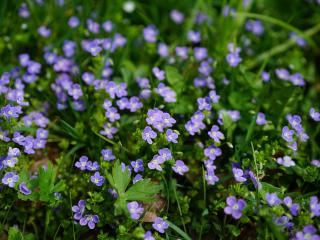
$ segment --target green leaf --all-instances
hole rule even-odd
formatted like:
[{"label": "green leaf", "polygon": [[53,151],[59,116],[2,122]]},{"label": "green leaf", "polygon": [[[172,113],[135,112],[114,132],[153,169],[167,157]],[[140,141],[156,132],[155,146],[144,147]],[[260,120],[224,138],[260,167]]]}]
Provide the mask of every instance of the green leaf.
[{"label": "green leaf", "polygon": [[136,183],[131,187],[130,187],[126,193],[126,196],[127,200],[134,200],[146,202],[150,202],[154,200],[154,195],[160,191],[162,187],[161,185],[152,183],[149,179],[143,179],[145,180],[141,180]]},{"label": "green leaf", "polygon": [[127,167],[126,167],[124,171],[122,171],[121,165],[118,160],[113,167],[112,172],[112,176],[108,175],[107,176],[108,179],[110,183],[117,191],[119,195],[123,195],[124,194],[127,187],[130,182],[131,177]]},{"label": "green leaf", "polygon": [[64,183],[61,181],[56,184],[55,185],[56,174],[56,170],[50,162],[49,161],[47,169],[41,168],[39,170],[39,183],[40,193],[39,200],[47,202],[50,201],[54,201],[55,199],[54,195],[52,194],[55,192],[62,191],[65,187]]},{"label": "green leaf", "polygon": [[8,236],[8,240],[19,240],[23,239],[23,235],[20,232],[16,227],[12,227],[9,229]]},{"label": "green leaf", "polygon": [[178,71],[177,69],[171,66],[166,66],[165,69],[167,79],[170,84],[174,90],[178,93],[182,92],[182,91],[184,87],[184,81],[182,76]]},{"label": "green leaf", "polygon": [[169,225],[169,227],[173,229],[175,231],[182,237],[184,238],[182,239],[188,240],[192,240],[190,236],[177,226],[171,222],[167,220],[166,221]]}]

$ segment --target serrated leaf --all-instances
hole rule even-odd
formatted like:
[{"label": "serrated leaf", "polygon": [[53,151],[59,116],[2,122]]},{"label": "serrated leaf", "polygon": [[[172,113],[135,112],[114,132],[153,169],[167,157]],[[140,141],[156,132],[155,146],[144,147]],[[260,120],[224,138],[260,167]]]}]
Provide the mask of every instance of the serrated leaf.
[{"label": "serrated leaf", "polygon": [[154,195],[159,192],[162,187],[161,185],[152,183],[149,179],[146,179],[139,181],[136,183],[131,187],[130,187],[126,193],[126,196],[127,200],[135,200],[145,202],[149,202],[154,200]]},{"label": "serrated leaf", "polygon": [[[122,171],[121,165],[118,160],[113,167],[112,172],[112,179],[113,185],[116,189],[119,195],[125,194],[124,193],[127,187],[130,182],[131,177],[127,167],[126,167],[124,171]],[[110,177],[107,176],[108,180]]]}]

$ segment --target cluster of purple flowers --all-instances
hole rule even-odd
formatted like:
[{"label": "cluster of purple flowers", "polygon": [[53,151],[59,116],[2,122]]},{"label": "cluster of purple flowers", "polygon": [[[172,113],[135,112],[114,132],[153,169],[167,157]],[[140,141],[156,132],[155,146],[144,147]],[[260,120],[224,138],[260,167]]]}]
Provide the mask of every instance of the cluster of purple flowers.
[{"label": "cluster of purple flowers", "polygon": [[87,156],[81,156],[77,162],[75,162],[75,167],[76,167],[82,171],[88,170],[89,171],[95,171],[99,170],[100,167],[98,162],[96,161],[93,162],[89,160]]},{"label": "cluster of purple flowers", "polygon": [[241,50],[240,48],[235,46],[233,43],[229,43],[228,46],[228,50],[229,52],[227,56],[226,55],[226,59],[228,63],[231,67],[235,67],[239,65],[239,64],[242,60],[242,59],[239,55],[239,54]]},{"label": "cluster of purple flowers", "polygon": [[148,168],[153,170],[154,169],[159,170],[157,171],[162,171],[162,166],[161,168],[160,164],[164,163],[164,162],[172,159],[172,155],[170,150],[167,148],[163,148],[158,151],[158,154],[154,155],[153,159],[148,163]]},{"label": "cluster of purple flowers", "polygon": [[194,135],[201,132],[201,130],[205,129],[206,125],[203,122],[205,116],[204,115],[202,112],[198,111],[199,112],[195,112],[189,121],[185,124],[185,128],[189,133],[190,135]]},{"label": "cluster of purple flowers", "polygon": [[158,87],[154,91],[162,97],[163,97],[165,102],[169,103],[176,102],[176,92],[174,90],[167,86],[163,83],[159,83]]},{"label": "cluster of purple flowers", "polygon": [[[282,138],[287,142],[287,146],[294,151],[297,151],[298,147],[298,143],[297,140],[304,142],[308,141],[309,137],[308,134],[306,134],[304,129],[301,124],[302,119],[301,118],[299,115],[292,115],[288,114],[287,117],[287,119],[290,125],[293,129],[292,131],[288,126],[283,127],[282,130]],[[293,137],[296,136],[296,138]]]},{"label": "cluster of purple flowers", "polygon": [[295,163],[290,156],[283,156],[285,157],[280,157],[276,159],[278,164],[282,165],[286,167],[290,167],[295,166]]},{"label": "cluster of purple flowers", "polygon": [[292,216],[296,216],[299,214],[300,206],[298,203],[293,203],[293,201],[291,197],[287,196],[282,200],[278,197],[276,193],[266,193],[265,197],[267,202],[269,206],[276,206],[282,204],[284,204],[289,210]]},{"label": "cluster of purple flowers", "polygon": [[[176,122],[176,120],[175,119],[171,117],[169,113],[164,112],[157,108],[153,108],[155,109],[149,109],[147,113],[147,115],[146,122],[150,125],[155,129],[162,133],[167,128],[169,128],[173,126]],[[142,139],[146,141],[150,144],[152,144],[154,139],[157,137],[157,133],[149,126],[147,126],[144,130],[142,134]],[[168,132],[169,129],[168,129],[166,133],[168,136],[167,140],[170,142],[175,142],[177,138],[176,133],[172,132]]]},{"label": "cluster of purple flowers", "polygon": [[77,222],[78,221],[81,226],[85,226],[87,225],[90,229],[94,229],[97,223],[99,223],[99,219],[98,215],[88,214],[84,215],[85,210],[86,206],[86,202],[83,200],[79,200],[78,204],[71,207],[74,214],[74,218]]},{"label": "cluster of purple flowers", "polygon": [[279,68],[275,70],[275,72],[276,76],[281,80],[286,81],[290,81],[293,85],[298,86],[305,86],[305,81],[302,75],[303,74],[297,73],[290,75],[289,71],[287,69],[283,68]]},{"label": "cluster of purple flowers", "polygon": [[21,106],[13,106],[9,104],[5,106],[0,109],[0,116],[2,116],[6,119],[13,118],[18,118],[21,113],[22,115],[22,110]]}]

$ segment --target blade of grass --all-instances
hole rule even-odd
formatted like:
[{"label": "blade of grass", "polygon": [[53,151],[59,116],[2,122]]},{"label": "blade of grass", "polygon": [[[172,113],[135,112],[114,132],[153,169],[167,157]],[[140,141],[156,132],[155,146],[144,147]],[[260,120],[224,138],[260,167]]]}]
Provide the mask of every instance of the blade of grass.
[{"label": "blade of grass", "polygon": [[263,21],[268,22],[281,27],[290,31],[296,32],[297,33],[306,39],[307,41],[311,46],[316,48],[317,47],[316,43],[312,40],[310,36],[309,36],[304,32],[297,28],[279,19],[264,15],[255,13],[242,12],[238,12],[237,15],[238,16],[253,18],[258,19]]},{"label": "blade of grass", "polygon": [[175,231],[182,237],[184,238],[182,239],[188,240],[192,240],[190,236],[177,226],[171,222],[167,220],[166,220],[169,225],[169,227]]}]

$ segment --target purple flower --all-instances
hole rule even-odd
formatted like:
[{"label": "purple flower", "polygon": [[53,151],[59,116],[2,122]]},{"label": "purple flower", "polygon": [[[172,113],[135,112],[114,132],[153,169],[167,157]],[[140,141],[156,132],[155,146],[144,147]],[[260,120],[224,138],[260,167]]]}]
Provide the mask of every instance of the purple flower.
[{"label": "purple flower", "polygon": [[96,22],[95,22],[91,19],[87,19],[87,24],[88,30],[92,33],[96,34],[99,33],[100,29],[100,25]]},{"label": "purple flower", "polygon": [[12,188],[16,185],[15,184],[19,179],[19,175],[18,175],[14,172],[7,172],[2,179],[2,183],[5,185],[7,185],[11,188]]},{"label": "purple flower", "polygon": [[282,80],[288,81],[290,78],[290,74],[288,70],[283,68],[279,68],[281,69],[276,69],[275,72],[278,78]]},{"label": "purple flower", "polygon": [[198,107],[199,110],[209,110],[210,112],[212,105],[211,107],[211,102],[209,97],[204,97],[206,98],[199,98],[197,99]]},{"label": "purple flower", "polygon": [[185,175],[183,174],[189,171],[189,170],[188,166],[184,164],[184,162],[180,160],[176,160],[176,162],[174,166],[172,168],[174,171],[180,175]]},{"label": "purple flower", "polygon": [[136,171],[136,173],[140,171],[142,172],[144,171],[143,162],[141,159],[137,159],[136,161],[131,161],[131,165],[134,171],[135,173]]},{"label": "purple flower", "polygon": [[20,54],[19,57],[19,62],[22,67],[27,67],[29,64],[30,58],[29,54]]},{"label": "purple flower", "polygon": [[151,231],[147,231],[144,235],[144,240],[154,240],[156,239],[152,236],[152,232]]},{"label": "purple flower", "polygon": [[172,155],[170,149],[166,148],[163,148],[158,151],[159,155],[163,160],[163,161],[167,161],[172,159]]},{"label": "purple flower", "polygon": [[320,236],[316,234],[317,230],[313,225],[308,225],[303,228],[303,231],[299,231],[295,234],[296,240],[309,240],[307,239],[314,240],[319,240],[320,238]]},{"label": "purple flower", "polygon": [[164,233],[165,231],[169,226],[169,225],[166,221],[159,217],[156,217],[153,224],[152,225],[153,228],[157,231],[161,233]]},{"label": "purple flower", "polygon": [[244,173],[242,169],[235,167],[232,168],[232,169],[234,177],[237,182],[245,182],[247,180],[244,176]]},{"label": "purple flower", "polygon": [[80,22],[78,18],[75,16],[71,16],[73,17],[70,17],[68,21],[68,25],[72,28],[74,28],[78,26],[79,26]]},{"label": "purple flower", "polygon": [[221,149],[213,145],[210,146],[204,149],[204,152],[205,156],[212,160],[214,160],[217,158],[215,157],[221,156],[222,152]]},{"label": "purple flower", "polygon": [[156,78],[161,81],[165,79],[165,72],[157,67],[153,67],[152,71]]},{"label": "purple flower", "polygon": [[[124,97],[116,101],[116,103],[120,110],[123,110],[129,107],[129,102],[128,98]],[[111,105],[110,106],[106,106],[108,109]],[[110,104],[112,103],[108,100],[105,100],[110,102]],[[105,106],[104,104],[104,107],[106,110]]]},{"label": "purple flower", "polygon": [[211,168],[208,168],[207,172],[206,170],[205,178],[206,180],[209,185],[215,185],[217,181],[218,183],[219,179],[215,174],[214,172],[215,166]]},{"label": "purple flower", "polygon": [[0,112],[0,116],[2,116],[7,119],[10,118],[17,118],[20,116],[18,115],[22,113],[22,111],[21,106],[13,106],[9,104],[1,108]]},{"label": "purple flower", "polygon": [[116,121],[120,119],[120,114],[118,114],[118,110],[116,108],[112,107],[108,108],[105,114],[105,116],[110,120],[108,121],[112,122]]},{"label": "purple flower", "polygon": [[212,66],[211,61],[207,60],[202,62],[201,63],[198,69],[199,73],[207,77],[211,74],[213,70]]},{"label": "purple flower", "polygon": [[283,158],[279,157],[278,159],[277,157],[277,163],[286,167],[290,167],[295,166],[295,162],[292,160],[290,156],[284,156]]},{"label": "purple flower", "polygon": [[48,130],[42,129],[44,128],[40,128],[38,129],[37,129],[36,133],[36,137],[40,139],[47,139],[49,131],[48,133]]},{"label": "purple flower", "polygon": [[177,56],[184,60],[186,60],[188,57],[188,48],[186,47],[182,47],[178,46],[175,48],[175,52]]},{"label": "purple flower", "polygon": [[262,187],[261,184],[258,179],[250,169],[248,173],[250,177],[250,178],[253,183],[255,188],[258,189],[260,189]]},{"label": "purple flower", "polygon": [[315,112],[317,111],[313,108],[311,108],[309,112],[311,118],[315,121],[319,122],[320,120],[320,112]]},{"label": "purple flower", "polygon": [[21,4],[21,5],[18,12],[19,12],[19,16],[23,18],[28,18],[30,17],[30,13],[26,4],[25,3]]},{"label": "purple flower", "polygon": [[95,227],[95,223],[96,225],[99,221],[99,217],[96,215],[87,215],[83,217],[82,217],[79,222],[81,226],[82,226],[89,225],[87,226],[91,229],[94,229]]},{"label": "purple flower", "polygon": [[289,129],[288,126],[284,126],[286,127],[283,127],[282,132],[282,137],[285,141],[290,142],[294,141],[293,140],[293,137],[294,131]]},{"label": "purple flower", "polygon": [[83,93],[80,85],[78,84],[74,84],[71,86],[72,87],[68,89],[68,94],[73,97],[74,100],[78,100],[82,95],[83,97]]},{"label": "purple flower", "polygon": [[143,209],[142,205],[135,201],[131,202],[130,201],[127,205],[128,210],[132,219],[137,220],[139,219],[144,210],[144,207]]},{"label": "purple flower", "polygon": [[318,168],[320,167],[320,160],[313,160],[311,161],[311,165],[312,165]]},{"label": "purple flower", "polygon": [[269,206],[273,206],[280,205],[282,201],[280,200],[282,199],[279,199],[276,193],[266,193],[266,200],[269,205]]},{"label": "purple flower", "polygon": [[257,125],[265,125],[267,121],[266,122],[265,114],[261,112],[260,111],[257,115],[256,122]]},{"label": "purple flower", "polygon": [[288,196],[283,199],[283,203],[289,208],[291,213],[293,216],[297,216],[299,211],[300,206],[298,205],[300,204],[294,203],[293,204],[291,197]]},{"label": "purple flower", "polygon": [[219,131],[219,127],[217,125],[213,125],[211,129],[208,133],[208,134],[215,142],[219,143],[221,142],[219,141],[224,139],[224,135],[223,133]]},{"label": "purple flower", "polygon": [[103,149],[101,152],[102,156],[104,161],[111,161],[115,159],[116,159],[114,155],[113,154],[112,150],[110,149]]},{"label": "purple flower", "polygon": [[115,189],[109,188],[108,189],[109,194],[110,193],[113,198],[117,199],[119,197],[118,194]]},{"label": "purple flower", "polygon": [[11,139],[7,137],[9,132],[10,131],[5,130],[3,131],[0,127],[0,140],[7,142],[11,141],[9,140]]},{"label": "purple flower", "polygon": [[159,33],[158,31],[154,25],[150,25],[146,27],[143,30],[144,39],[148,42],[152,43],[156,42],[157,38],[157,36]]},{"label": "purple flower", "polygon": [[17,162],[18,162],[16,157],[13,157],[9,156],[5,158],[2,162],[3,166],[12,168],[13,167],[14,167]]},{"label": "purple flower", "polygon": [[66,40],[64,43],[63,48],[64,53],[66,57],[72,57],[74,55],[76,46],[75,42]]},{"label": "purple flower", "polygon": [[79,160],[79,162],[78,160],[75,164],[76,167],[83,171],[84,170],[86,170],[87,166],[87,164],[89,160],[87,156],[81,156]]},{"label": "purple flower", "polygon": [[225,214],[232,215],[233,218],[235,219],[239,219],[241,218],[243,209],[246,207],[246,203],[245,200],[241,199],[237,200],[234,196],[231,196],[226,199],[227,206],[224,209]]},{"label": "purple flower", "polygon": [[175,9],[173,9],[170,13],[170,17],[172,20],[173,21],[177,24],[179,24],[183,23],[184,19],[184,17],[183,13],[182,13],[179,11]]},{"label": "purple flower", "polygon": [[316,196],[312,196],[310,200],[310,205],[311,217],[317,216],[316,217],[320,216],[320,203],[318,201],[318,197]]},{"label": "purple flower", "polygon": [[102,25],[102,28],[107,32],[111,32],[113,28],[113,23],[112,22],[108,20],[109,21],[105,21]]},{"label": "purple flower", "polygon": [[30,195],[31,193],[31,191],[27,186],[25,182],[21,182],[19,186],[19,190],[22,194],[26,195]]},{"label": "purple flower", "polygon": [[291,75],[289,80],[294,84],[292,85],[299,86],[305,86],[305,81],[302,75],[303,74],[298,73],[294,73],[296,74]]},{"label": "purple flower", "polygon": [[256,20],[249,20],[247,21],[245,26],[247,31],[251,32],[256,35],[259,36],[263,34],[264,30],[264,28],[261,22],[262,21]]},{"label": "purple flower", "polygon": [[105,136],[107,136],[107,138],[112,139],[113,139],[113,136],[116,132],[117,134],[118,128],[114,127],[109,123],[106,123],[103,128],[104,128],[101,132],[100,130],[100,134],[101,134]]},{"label": "purple flower", "polygon": [[189,40],[194,43],[199,43],[201,40],[201,34],[200,32],[192,31],[193,30],[189,31],[187,35],[188,39]]},{"label": "purple flower", "polygon": [[151,127],[149,126],[145,127],[145,128],[142,134],[142,139],[146,141],[150,144],[152,144],[153,143],[152,139],[155,139],[157,137],[157,133],[153,131]]},{"label": "purple flower", "polygon": [[201,47],[198,47],[194,48],[194,56],[198,61],[202,61],[203,60],[208,56],[208,52],[206,48]]},{"label": "purple flower", "polygon": [[51,34],[51,30],[45,26],[40,26],[38,29],[38,34],[45,38],[48,38]]},{"label": "purple flower", "polygon": [[303,126],[302,128],[301,121],[302,121],[300,116],[298,115],[293,115],[293,116],[289,114],[288,116],[287,114],[287,119],[293,129],[294,129],[298,132],[304,131],[303,130]]},{"label": "purple flower", "polygon": [[213,104],[214,103],[218,103],[220,98],[219,94],[218,96],[215,90],[211,90],[209,93],[209,96]]},{"label": "purple flower", "polygon": [[226,58],[226,59],[228,63],[231,67],[235,67],[239,65],[239,64],[242,60],[242,59],[239,55],[239,54],[235,52],[232,52],[228,54]]},{"label": "purple flower", "polygon": [[168,142],[178,143],[176,142],[178,142],[177,140],[179,135],[180,134],[176,132],[171,129],[168,129],[166,132],[166,138]]},{"label": "purple flower", "polygon": [[168,57],[169,55],[169,51],[168,46],[164,43],[160,43],[159,42],[158,47],[157,51],[158,49],[158,54],[162,57]]},{"label": "purple flower", "polygon": [[45,52],[44,57],[46,62],[51,65],[56,63],[57,59],[57,55],[54,53],[49,52]]},{"label": "purple flower", "polygon": [[298,36],[295,32],[290,32],[289,37],[290,35],[290,39],[293,39],[296,43],[298,46],[303,47],[307,45],[306,40],[302,37]]},{"label": "purple flower", "polygon": [[159,165],[162,164],[165,160],[163,158],[158,155],[155,155],[152,160],[148,163],[148,168],[152,170],[155,169],[159,171],[162,171],[162,167]]},{"label": "purple flower", "polygon": [[143,180],[143,179],[142,175],[138,174],[133,178],[132,183],[133,181],[133,185],[134,184],[139,181],[142,180]]},{"label": "purple flower", "polygon": [[162,83],[161,82],[155,90],[156,92],[157,93],[164,98],[165,102],[172,103],[172,102],[176,102],[176,92],[169,87],[166,86]]},{"label": "purple flower", "polygon": [[264,82],[269,82],[270,80],[270,74],[268,72],[264,71],[261,73],[261,77]]},{"label": "purple flower", "polygon": [[81,219],[83,214],[85,210],[86,203],[85,200],[79,200],[78,205],[76,205],[72,206],[72,210],[74,213],[74,218],[75,220],[79,220]]},{"label": "purple flower", "polygon": [[94,175],[90,177],[91,182],[95,184],[97,186],[102,186],[105,180],[106,179],[102,176],[101,176],[99,172],[95,172],[95,174]]},{"label": "purple flower", "polygon": [[87,170],[92,171],[98,171],[100,167],[98,162],[96,161],[94,162],[88,161],[86,167]]},{"label": "purple flower", "polygon": [[128,103],[127,102],[127,107],[130,111],[131,112],[136,112],[137,110],[142,108],[143,106],[143,105],[140,101],[138,97],[131,97]]}]

